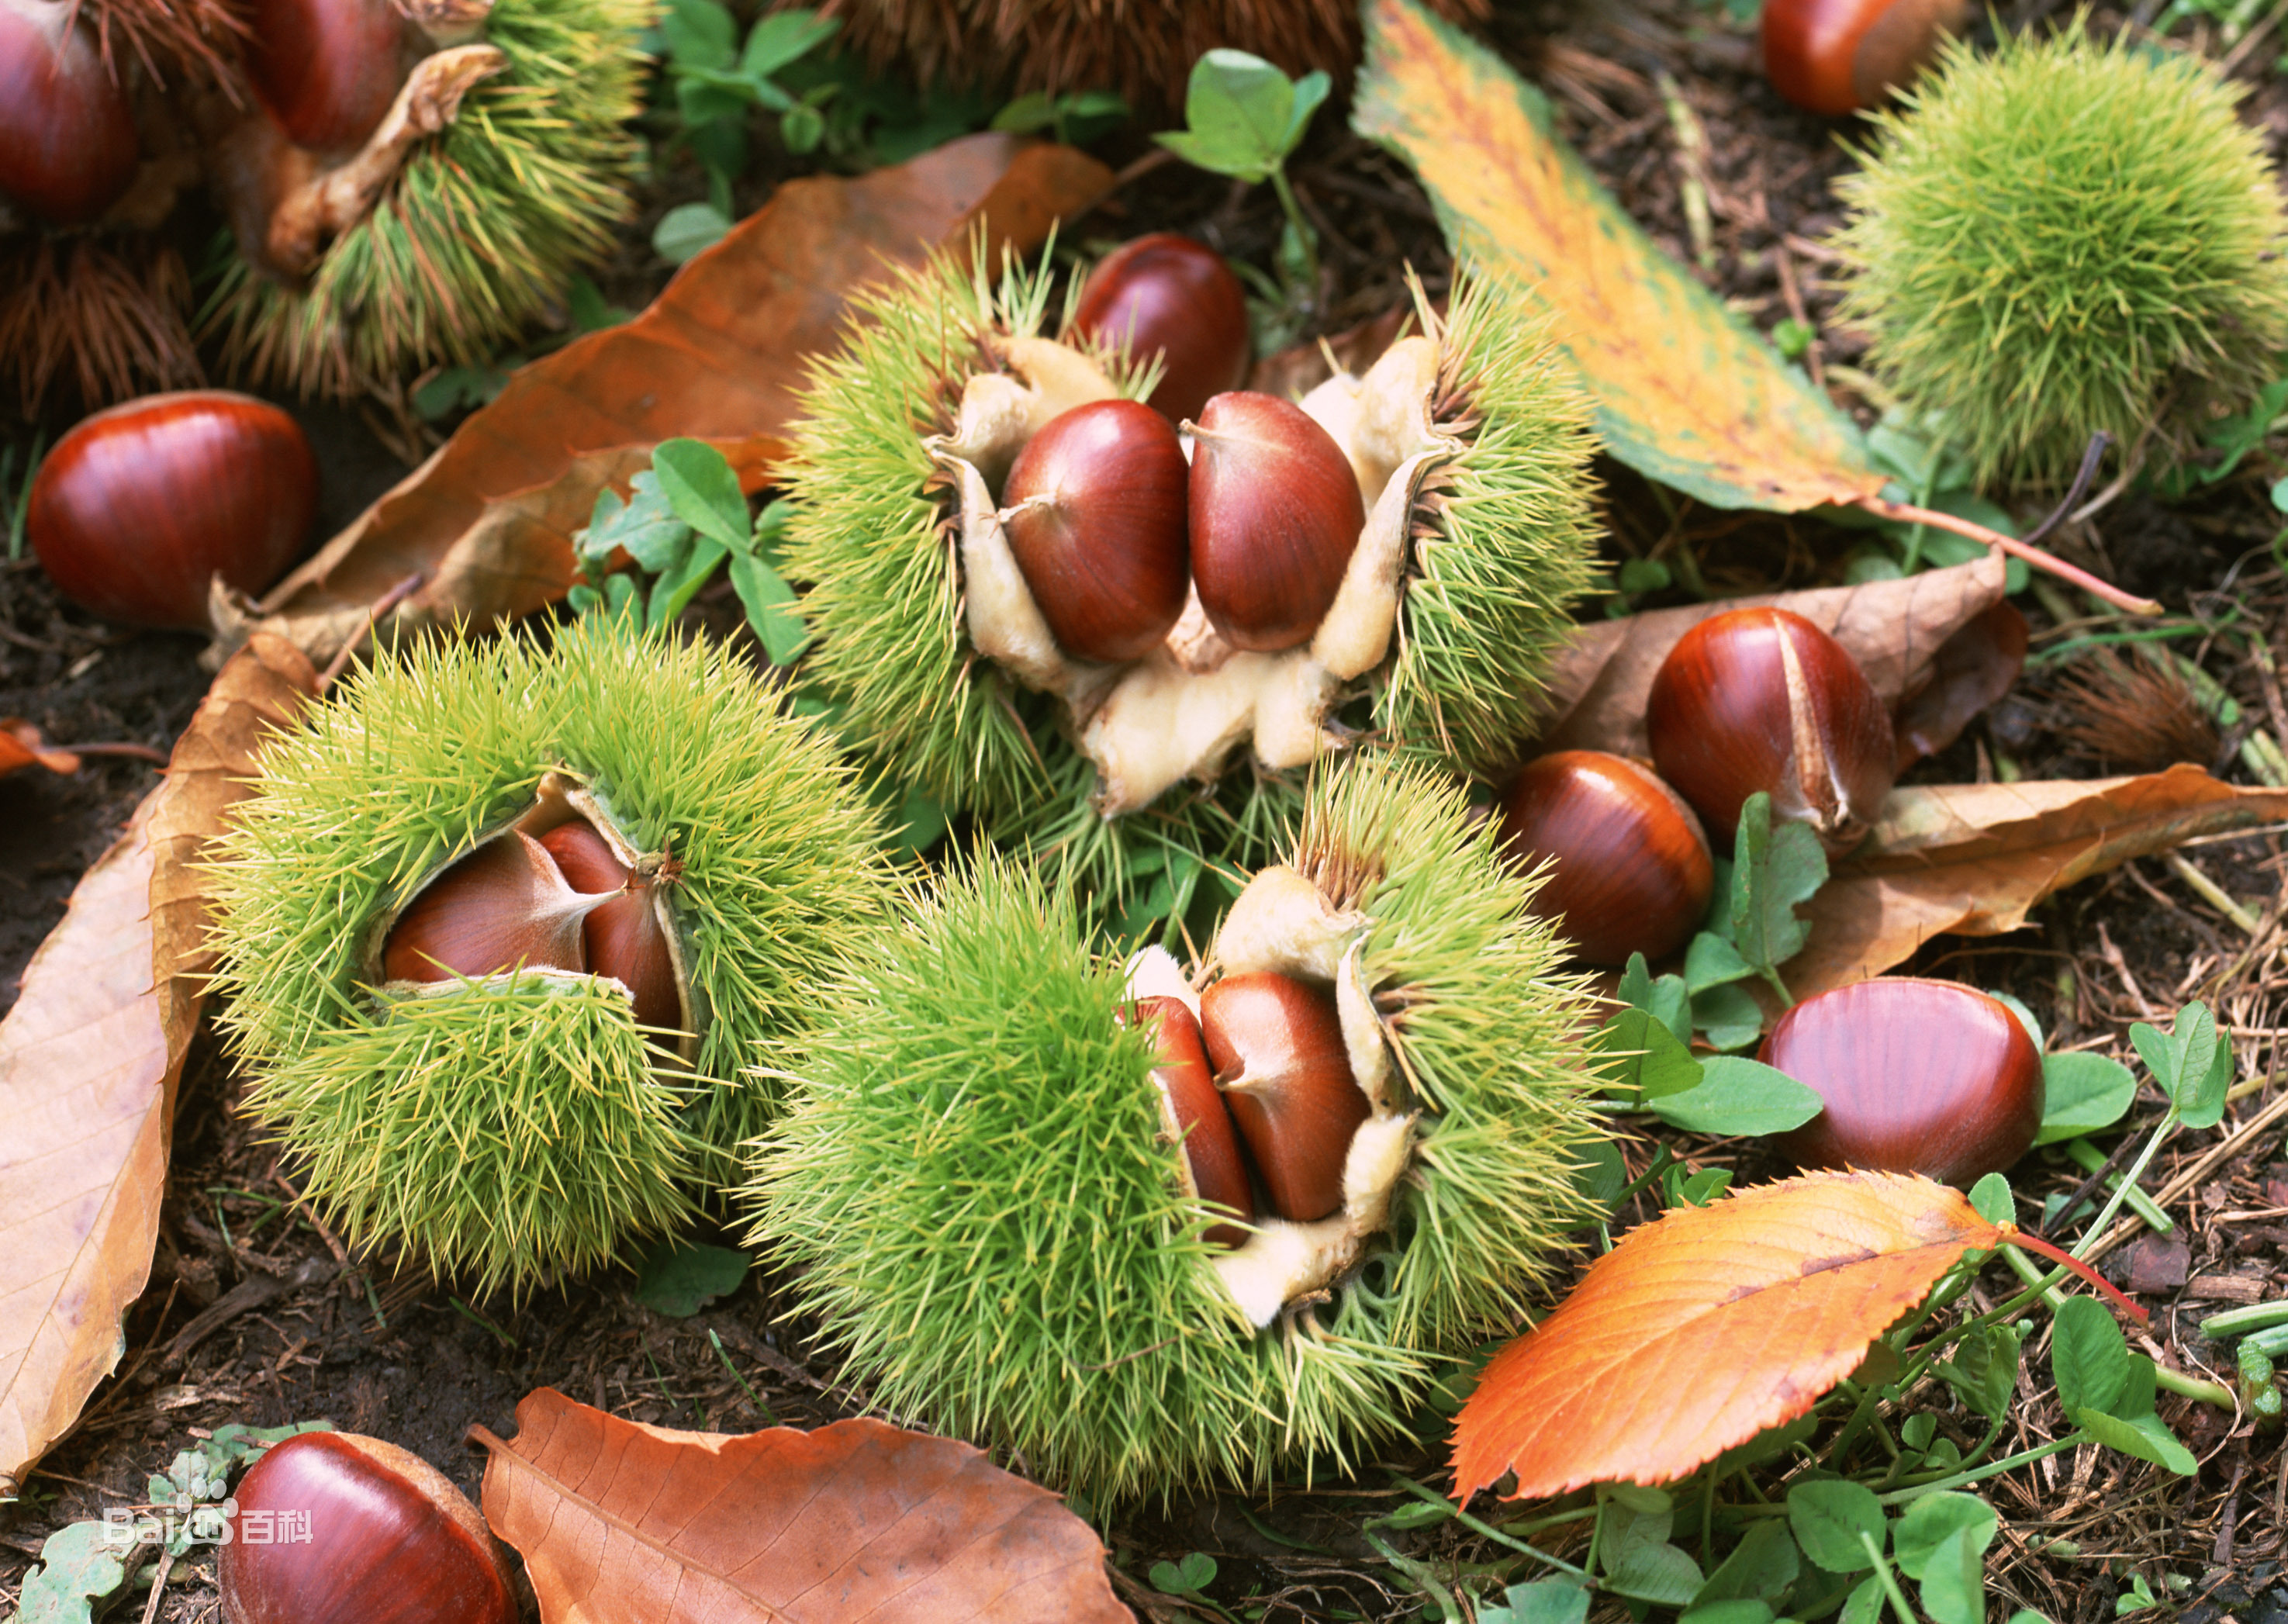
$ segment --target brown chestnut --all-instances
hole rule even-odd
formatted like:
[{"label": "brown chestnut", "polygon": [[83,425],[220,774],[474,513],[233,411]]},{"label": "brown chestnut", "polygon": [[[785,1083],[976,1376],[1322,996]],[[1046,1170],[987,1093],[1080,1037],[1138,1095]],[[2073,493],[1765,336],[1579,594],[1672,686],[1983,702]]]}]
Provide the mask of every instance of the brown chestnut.
[{"label": "brown chestnut", "polygon": [[298,551],[317,509],[317,467],[306,440],[293,418],[267,402],[225,391],[196,391],[144,397],[91,416],[61,437],[42,464],[29,491],[26,531],[43,566],[63,595],[98,615],[131,625],[207,631],[210,583],[215,574],[243,592],[258,593],[286,568]]},{"label": "brown chestnut", "polygon": [[298,1434],[273,1446],[248,1470],[236,1490],[233,1538],[219,1549],[218,1588],[226,1624],[513,1624],[518,1612],[504,1557],[477,1509],[434,1466],[393,1444],[353,1434],[316,1431]]},{"label": "brown chestnut", "polygon": [[391,0],[252,0],[250,67],[257,92],[291,139],[300,147],[322,151],[361,145],[387,112],[403,80],[404,18]]},{"label": "brown chestnut", "polygon": [[1704,819],[1712,837],[1730,841],[1744,802],[1758,790],[1769,793],[1775,821],[1806,821],[1831,854],[1847,851],[1864,836],[1895,775],[1893,735],[1887,710],[1847,651],[1811,622],[1790,611],[1766,606],[1725,612],[1703,620],[1678,640],[1656,676],[1648,699],[1647,726],[1655,765]]},{"label": "brown chestnut", "polygon": [[1202,994],[1200,1019],[1207,1056],[1215,1078],[1279,1216],[1296,1222],[1315,1222],[1342,1206],[1344,1166],[1355,1129],[1371,1115],[1371,1105],[1353,1076],[1334,993],[1281,973],[1256,972],[1223,978]]},{"label": "brown chestnut", "polygon": [[1190,567],[1202,608],[1223,639],[1239,649],[1275,652],[1307,642],[1334,601],[1364,522],[1364,504],[1350,462],[1329,433],[1292,402],[1253,392],[1231,392],[1212,398],[1190,428],[1196,438],[1189,489]]},{"label": "brown chestnut", "polygon": [[1713,883],[1712,860],[1698,818],[1659,777],[1624,757],[1600,751],[1575,750],[1548,754],[1528,763],[1502,798],[1502,831],[1506,850],[1521,865],[1551,864],[1546,878],[1528,906],[1535,915],[1557,922],[1579,958],[1593,965],[1620,966],[1635,952],[1657,960],[1682,945],[1704,915]]},{"label": "brown chestnut", "polygon": [[1787,99],[1812,112],[1839,116],[1879,105],[1894,91],[1904,88],[1935,53],[1942,38],[1961,28],[1965,0],[1765,0],[1760,26],[1766,74],[1776,90]]},{"label": "brown chestnut", "polygon": [[0,0],[0,192],[51,225],[80,224],[98,218],[126,192],[139,169],[139,146],[126,93],[107,67],[91,29],[75,20],[78,7],[58,0]]},{"label": "brown chestnut", "polygon": [[571,888],[551,853],[533,837],[513,829],[480,845],[441,873],[417,894],[391,927],[383,944],[383,973],[391,981],[433,982],[497,973],[528,967],[587,973],[583,929],[585,917],[612,899],[606,895],[583,895]]},{"label": "brown chestnut", "polygon": [[[1182,1137],[1185,1153],[1200,1200],[1212,1209],[1224,1211],[1244,1222],[1254,1216],[1247,1167],[1229,1112],[1213,1081],[1198,1021],[1182,1000],[1155,995],[1136,1000],[1137,1018],[1156,1035],[1160,1063],[1152,1073],[1153,1080],[1169,1102]],[[1211,1244],[1235,1248],[1245,1243],[1249,1232],[1234,1223],[1211,1224],[1204,1236]]]},{"label": "brown chestnut", "polygon": [[657,909],[655,887],[640,881],[593,826],[578,818],[539,836],[539,844],[554,859],[573,891],[585,894],[611,893],[610,899],[584,916],[583,943],[588,972],[618,979],[630,989],[638,1024],[670,1032],[682,1029],[684,1021],[674,963]]},{"label": "brown chestnut", "polygon": [[1187,583],[1185,503],[1190,474],[1176,432],[1167,419],[1139,401],[1105,400],[1077,407],[1053,419],[1024,446],[1005,483],[1003,520],[1015,561],[1061,648],[1080,659],[1116,662],[1140,658],[1164,639],[1183,611]]},{"label": "brown chestnut", "polygon": [[1071,323],[1076,335],[1116,345],[1139,360],[1160,354],[1164,371],[1148,403],[1173,423],[1196,416],[1212,396],[1241,386],[1251,360],[1251,339],[1243,289],[1220,255],[1188,236],[1160,232],[1129,242],[1097,265],[1082,289]]},{"label": "brown chestnut", "polygon": [[1821,1114],[1782,1138],[1780,1146],[1805,1168],[1847,1167],[1919,1173],[1966,1189],[1986,1173],[2006,1169],[2033,1144],[2046,1105],[2042,1058],[2022,1022],[1999,1001],[1958,984],[1910,978],[1885,978],[1832,989],[1803,1001],[1782,1015],[1762,1045],[1759,1058],[1816,1091],[1825,1103]]}]

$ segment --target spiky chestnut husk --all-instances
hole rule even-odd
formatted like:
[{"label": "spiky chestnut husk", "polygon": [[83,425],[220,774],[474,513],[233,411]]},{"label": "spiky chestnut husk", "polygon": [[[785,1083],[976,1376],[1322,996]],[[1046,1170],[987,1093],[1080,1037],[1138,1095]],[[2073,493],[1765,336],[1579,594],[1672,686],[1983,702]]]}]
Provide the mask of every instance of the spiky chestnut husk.
[{"label": "spiky chestnut husk", "polygon": [[[878,768],[978,816],[996,837],[1072,861],[1086,847],[1103,865],[1073,869],[1110,900],[1125,895],[1128,846],[1248,828],[1275,841],[1285,833],[1247,804],[1264,792],[1293,803],[1279,772],[1225,769],[1211,794],[1151,788],[1188,773],[1211,778],[1236,745],[1166,753],[1188,764],[1100,785],[1100,805],[1130,814],[1100,834],[1083,836],[1071,764],[1084,749],[1095,762],[1142,666],[1084,669],[1041,638],[1005,668],[980,649],[980,620],[1012,601],[981,589],[970,550],[1014,446],[993,444],[1065,392],[1141,398],[1151,382],[1116,355],[1049,341],[1050,272],[1010,267],[999,281],[945,257],[869,297],[844,349],[815,368],[784,480],[797,504],[785,564],[810,587],[806,610],[824,637],[810,660],[819,682],[842,704],[842,734]],[[1382,739],[1483,772],[1511,750],[1521,695],[1532,692],[1569,624],[1564,607],[1588,582],[1587,411],[1558,372],[1539,329],[1518,323],[1496,284],[1464,277],[1433,337],[1407,341],[1434,452],[1404,461],[1357,448],[1347,420],[1335,437],[1402,500],[1367,528],[1387,524],[1397,577],[1378,651],[1348,678],[1322,669],[1266,686],[1263,705],[1309,692],[1284,709],[1284,766],[1331,747],[1348,732],[1306,706],[1347,707]],[[1355,414],[1359,380],[1333,380],[1305,403],[1338,419]],[[1274,845],[1189,844],[1191,850],[1250,865]],[[1194,654],[1189,611],[1168,643],[1172,671]],[[1260,709],[1233,725],[1267,757]],[[1029,687],[1052,685],[1085,697],[1070,704]],[[1195,820],[1201,798],[1219,811]]]},{"label": "spiky chestnut husk", "polygon": [[[900,66],[926,83],[1002,83],[1014,61],[1017,89],[1060,91],[1111,86],[1139,107],[1181,107],[1190,67],[1205,51],[1223,46],[1245,50],[1273,61],[1293,75],[1315,67],[1345,83],[1359,57],[1358,6],[1342,0],[829,0],[821,10],[846,19],[847,40],[878,68]],[[1482,21],[1490,12],[1487,0],[1430,0],[1432,9],[1453,21]]]},{"label": "spiky chestnut husk", "polygon": [[12,373],[25,417],[35,417],[51,388],[67,378],[86,407],[95,408],[149,392],[198,387],[206,381],[185,315],[193,300],[189,274],[173,249],[146,238],[75,235],[68,239],[44,233],[0,254],[0,377]]},{"label": "spiky chestnut husk", "polygon": [[[702,1190],[729,1181],[735,1145],[758,1132],[776,1109],[776,1085],[752,1071],[885,912],[878,821],[830,749],[732,653],[661,638],[634,639],[600,617],[561,628],[546,651],[528,638],[429,646],[385,658],[265,749],[257,791],[237,809],[215,859],[217,986],[229,995],[221,1024],[253,1078],[245,1105],[305,1167],[309,1192],[355,1237],[410,1243],[441,1270],[473,1271],[487,1289],[608,1261],[632,1237],[672,1224]],[[378,946],[399,912],[438,871],[528,812],[552,772],[576,779],[639,852],[671,854],[682,870],[671,892],[699,1028],[695,1042],[642,1030],[618,982],[532,970],[423,987],[379,983]]]},{"label": "spiky chestnut husk", "polygon": [[1331,914],[1394,1054],[1376,1121],[1405,1164],[1379,1194],[1384,1214],[1323,1287],[1260,1299],[1266,1271],[1241,1252],[1206,1242],[1212,1213],[1187,1192],[1182,1153],[1163,1129],[1150,1036],[1118,1018],[1129,996],[1174,989],[1129,982],[1120,965],[1092,955],[1070,892],[1005,857],[981,852],[825,998],[790,1110],[759,1145],[751,1184],[759,1241],[802,1270],[794,1290],[882,1405],[1019,1454],[1035,1474],[1111,1501],[1358,1463],[1478,1339],[1512,1326],[1549,1270],[1557,1239],[1589,1211],[1573,1186],[1574,1152],[1597,1132],[1585,1101],[1584,999],[1547,925],[1524,915],[1529,886],[1503,866],[1495,832],[1436,770],[1385,755],[1349,762],[1315,788],[1290,867],[1267,870],[1255,887],[1303,892],[1307,926]]},{"label": "spiky chestnut husk", "polygon": [[2098,429],[2128,449],[2151,435],[2150,453],[2168,461],[2189,452],[2197,429],[2219,409],[2241,409],[2276,372],[2275,356],[2288,342],[2288,269],[2281,196],[2260,134],[2234,115],[2240,91],[2197,57],[2157,51],[2125,31],[2108,45],[2093,43],[2079,18],[2051,36],[2005,36],[1990,57],[1951,43],[1897,111],[1880,114],[1860,172],[1837,183],[1856,214],[1838,240],[1852,267],[1843,313],[1870,332],[1874,368],[1911,407],[1937,412],[1982,480],[2048,486],[2070,478]]},{"label": "spiky chestnut husk", "polygon": [[242,252],[226,270],[210,305],[204,331],[222,335],[226,366],[237,375],[310,394],[346,396],[424,365],[482,361],[561,302],[574,273],[609,252],[615,229],[633,212],[629,191],[641,158],[641,141],[624,126],[640,110],[647,65],[638,37],[655,11],[652,0],[497,0],[481,37],[507,57],[505,70],[470,89],[453,123],[416,149],[371,212],[337,238],[299,287],[260,271]]}]

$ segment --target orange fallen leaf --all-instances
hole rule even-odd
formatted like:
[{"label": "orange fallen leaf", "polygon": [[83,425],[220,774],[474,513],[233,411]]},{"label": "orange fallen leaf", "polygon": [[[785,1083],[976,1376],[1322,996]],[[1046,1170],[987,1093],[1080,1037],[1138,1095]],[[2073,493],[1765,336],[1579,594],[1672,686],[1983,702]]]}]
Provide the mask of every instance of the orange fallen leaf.
[{"label": "orange fallen leaf", "polygon": [[[1645,713],[1653,679],[1674,643],[1702,619],[1732,609],[1768,604],[1790,609],[1830,632],[1852,654],[1887,706],[1922,691],[1952,638],[2004,599],[2004,560],[1991,557],[1892,581],[1720,601],[1632,615],[1577,629],[1553,668],[1537,712],[1544,719],[1531,753],[1585,748],[1648,757]],[[1924,737],[1934,750],[1952,737],[1935,717],[1923,724]],[[1968,717],[1950,712],[1956,731]]]},{"label": "orange fallen leaf", "polygon": [[1513,279],[1534,310],[1553,318],[1553,338],[1572,360],[1596,404],[1597,431],[1616,456],[1655,479],[1720,506],[1798,510],[1876,495],[1883,487],[1854,424],[1646,236],[1553,130],[1548,101],[1486,48],[1411,0],[1371,0],[1366,9],[1367,56],[1355,91],[1354,128],[1398,152],[1423,183],[1458,255]]},{"label": "orange fallen leaf", "polygon": [[0,777],[36,764],[60,775],[77,772],[81,759],[72,752],[48,745],[38,727],[21,717],[0,717]]},{"label": "orange fallen leaf", "polygon": [[203,996],[195,981],[198,878],[186,865],[249,772],[261,724],[287,719],[313,676],[293,648],[266,638],[226,664],[179,743],[168,781],[143,800],[123,836],[80,880],[64,917],[27,968],[21,995],[0,1030],[0,1494],[16,1491],[27,1468],[70,1430],[96,1384],[115,1367],[123,1350],[120,1319],[147,1281],[166,1176],[174,1092]]},{"label": "orange fallen leaf", "polygon": [[1082,1624],[1132,1619],[1112,1595],[1097,1536],[1052,1493],[995,1467],[977,1448],[867,1419],[843,1421],[809,1433],[784,1427],[739,1436],[677,1431],[624,1421],[541,1388],[518,1405],[518,1437],[505,1443],[480,1425],[470,1435],[489,1451],[481,1497],[491,1529],[522,1555],[546,1624],[735,1624],[739,1620],[808,1624],[1050,1620]]},{"label": "orange fallen leaf", "polygon": [[1452,1463],[1459,1500],[1514,1470],[1513,1499],[1548,1497],[1600,1481],[1672,1482],[1760,1431],[1801,1414],[1859,1363],[1877,1336],[1916,1303],[1967,1250],[1990,1248],[2014,1234],[1982,1219],[1961,1192],[1919,1176],[1851,1172],[1810,1174],[1674,1212],[1635,1230],[1591,1266],[1579,1286],[1539,1326],[1495,1355],[1458,1418]]},{"label": "orange fallen leaf", "polygon": [[404,626],[522,616],[563,596],[573,578],[570,533],[586,523],[598,492],[646,467],[654,445],[681,435],[711,440],[730,458],[750,491],[767,482],[809,358],[832,341],[852,294],[937,248],[963,249],[981,223],[991,243],[1028,251],[1110,186],[1110,171],[1076,150],[989,133],[961,139],[902,165],[853,178],[818,177],[790,182],[719,243],[687,264],[650,307],[629,322],[582,338],[515,373],[497,398],[467,419],[444,447],[225,630],[234,641],[252,625],[289,638],[321,663],[364,636],[370,607],[417,571],[422,582],[391,614]]},{"label": "orange fallen leaf", "polygon": [[1909,958],[1929,938],[1942,932],[1990,936],[2018,929],[2042,898],[2133,858],[2162,852],[2196,837],[2288,820],[2288,790],[2228,785],[2182,763],[2159,773],[2114,779],[1902,788],[1892,792],[1865,845],[1831,866],[1830,880],[1805,907],[1812,929],[1805,948],[1781,970],[1797,997],[1871,977]]}]

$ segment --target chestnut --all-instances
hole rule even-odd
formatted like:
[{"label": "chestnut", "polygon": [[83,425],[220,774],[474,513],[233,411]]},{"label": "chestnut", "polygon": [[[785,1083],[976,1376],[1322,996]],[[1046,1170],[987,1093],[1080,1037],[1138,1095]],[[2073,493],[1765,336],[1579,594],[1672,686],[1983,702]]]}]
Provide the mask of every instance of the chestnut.
[{"label": "chestnut", "polygon": [[1704,915],[1714,880],[1711,854],[1698,819],[1680,797],[1655,774],[1622,757],[1590,749],[1546,754],[1528,763],[1501,799],[1502,829],[1506,850],[1523,867],[1550,862],[1548,875],[1528,906],[1533,914],[1556,922],[1580,959],[1593,965],[1621,967],[1634,952],[1656,961],[1683,945]]},{"label": "chestnut", "polygon": [[573,891],[585,894],[610,893],[610,898],[584,918],[582,938],[588,972],[617,979],[630,989],[638,1024],[670,1032],[683,1029],[684,1019],[674,963],[651,885],[639,882],[600,833],[584,820],[576,819],[538,837],[540,845],[552,857]]},{"label": "chestnut", "polygon": [[319,150],[355,147],[373,131],[392,104],[404,78],[405,19],[392,0],[251,0],[250,73],[258,94],[290,139],[299,147]]},{"label": "chestnut", "polygon": [[[1253,1208],[1248,1169],[1229,1112],[1213,1081],[1198,1020],[1182,1000],[1156,995],[1136,1000],[1137,1018],[1156,1034],[1160,1059],[1151,1076],[1168,1101],[1180,1131],[1195,1186],[1203,1203],[1244,1221],[1253,1218]],[[1233,1248],[1244,1245],[1249,1232],[1234,1224],[1212,1224],[1204,1232],[1209,1243]]]},{"label": "chestnut", "polygon": [[1877,106],[1893,91],[1905,87],[1937,50],[1942,38],[1961,28],[1965,0],[1766,0],[1760,22],[1765,71],[1775,89],[1790,101],[1812,112],[1839,116]]},{"label": "chestnut", "polygon": [[1895,770],[1892,727],[1886,709],[1848,652],[1811,622],[1790,611],[1767,606],[1724,612],[1700,622],[1677,641],[1656,674],[1648,698],[1647,727],[1656,768],[1702,816],[1714,839],[1730,841],[1744,802],[1758,790],[1770,794],[1774,820],[1807,822],[1831,854],[1847,851],[1862,838],[1891,787]]},{"label": "chestnut", "polygon": [[433,982],[504,972],[524,967],[589,972],[583,932],[584,919],[612,899],[607,894],[583,895],[571,888],[550,852],[531,836],[513,829],[480,845],[441,872],[415,897],[387,931],[383,948],[383,973],[390,981]]},{"label": "chestnut", "polygon": [[1061,648],[1082,660],[1120,661],[1138,659],[1164,640],[1183,611],[1187,593],[1186,499],[1190,474],[1175,430],[1166,418],[1140,402],[1114,400],[1084,404],[1055,416],[1024,446],[1005,482],[1002,519],[1017,566]]},{"label": "chestnut", "polygon": [[1371,1105],[1353,1076],[1334,993],[1283,974],[1256,972],[1222,978],[1201,996],[1200,1024],[1214,1080],[1264,1180],[1274,1211],[1291,1221],[1311,1222],[1328,1216],[1342,1205],[1344,1166],[1355,1129],[1371,1115]]},{"label": "chestnut", "polygon": [[265,401],[223,391],[195,391],[144,397],[93,415],[63,435],[42,463],[30,488],[25,527],[41,563],[63,595],[98,615],[130,625],[205,631],[212,576],[244,592],[259,593],[298,554],[317,510],[317,467],[307,441],[293,417]]},{"label": "chestnut", "polygon": [[2041,1057],[2022,1022],[1999,1001],[1958,984],[1911,978],[1885,978],[1835,988],[1807,999],[1782,1015],[1764,1042],[1758,1058],[1816,1091],[1824,1102],[1823,1113],[1781,1139],[1781,1147],[1804,1168],[1857,1168],[1922,1174],[1965,1189],[1986,1174],[2007,1168],[2033,1145],[2046,1104]]},{"label": "chestnut", "polygon": [[1240,649],[1275,652],[1307,642],[1334,601],[1364,523],[1363,502],[1349,460],[1324,429],[1291,401],[1243,390],[1215,396],[1188,427],[1196,438],[1189,487],[1190,566],[1202,609],[1225,641]]},{"label": "chestnut", "polygon": [[0,0],[0,192],[52,226],[81,224],[97,218],[127,191],[139,168],[139,145],[126,92],[107,67],[91,29],[75,19],[78,7],[63,0]]},{"label": "chestnut", "polygon": [[1083,286],[1071,323],[1078,336],[1118,345],[1138,360],[1160,354],[1164,371],[1148,403],[1174,424],[1197,416],[1212,395],[1240,387],[1251,360],[1251,339],[1243,289],[1220,254],[1179,233],[1157,233],[1131,241],[1099,263]]},{"label": "chestnut", "polygon": [[269,1448],[246,1473],[236,1490],[232,1540],[220,1547],[218,1582],[223,1616],[231,1624],[512,1624],[518,1614],[506,1562],[479,1512],[443,1474],[417,1455],[381,1440],[344,1432],[298,1433]]}]

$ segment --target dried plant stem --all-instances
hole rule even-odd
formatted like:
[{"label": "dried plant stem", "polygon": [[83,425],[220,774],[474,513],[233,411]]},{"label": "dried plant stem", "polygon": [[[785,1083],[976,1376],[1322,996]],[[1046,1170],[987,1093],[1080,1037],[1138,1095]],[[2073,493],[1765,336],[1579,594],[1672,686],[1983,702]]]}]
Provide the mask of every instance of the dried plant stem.
[{"label": "dried plant stem", "polygon": [[1901,522],[1925,524],[1961,535],[2024,559],[2028,564],[2077,586],[2116,607],[2138,614],[2158,614],[2163,609],[2158,602],[2125,592],[2044,550],[1961,517],[1872,495],[1863,495],[1855,504],[1879,517]]}]

